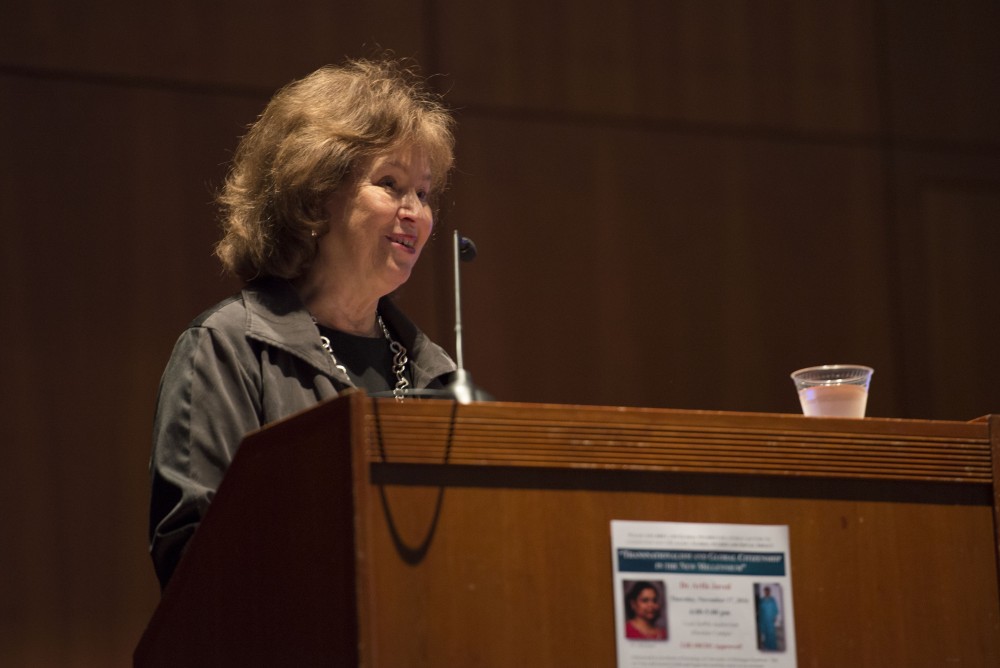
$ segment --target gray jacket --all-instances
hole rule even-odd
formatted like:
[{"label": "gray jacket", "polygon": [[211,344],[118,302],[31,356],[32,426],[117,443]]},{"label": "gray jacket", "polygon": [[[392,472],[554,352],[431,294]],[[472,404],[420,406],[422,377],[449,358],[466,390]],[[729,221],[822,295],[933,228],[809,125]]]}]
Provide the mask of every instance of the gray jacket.
[{"label": "gray jacket", "polygon": [[[186,544],[202,518],[241,441],[245,434],[332,397],[353,385],[347,375],[335,366],[328,352],[321,346],[318,330],[293,287],[286,281],[270,279],[249,284],[240,294],[227,299],[198,317],[180,336],[162,378],[154,426],[151,468],[150,551],[162,586],[168,581]],[[386,297],[380,302],[379,311],[396,339],[408,349],[413,388],[442,387],[455,365],[444,350],[429,340]]]}]

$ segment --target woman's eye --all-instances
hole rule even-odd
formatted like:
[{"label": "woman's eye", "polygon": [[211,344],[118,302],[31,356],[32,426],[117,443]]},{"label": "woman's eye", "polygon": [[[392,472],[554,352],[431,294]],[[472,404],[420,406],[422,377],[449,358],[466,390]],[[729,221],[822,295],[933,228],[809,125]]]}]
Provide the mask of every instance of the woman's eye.
[{"label": "woman's eye", "polygon": [[[377,181],[377,185],[397,195],[403,195],[404,189],[396,178],[391,176],[385,176]],[[429,189],[421,189],[415,191],[416,196],[421,203],[427,203],[432,195]]]}]

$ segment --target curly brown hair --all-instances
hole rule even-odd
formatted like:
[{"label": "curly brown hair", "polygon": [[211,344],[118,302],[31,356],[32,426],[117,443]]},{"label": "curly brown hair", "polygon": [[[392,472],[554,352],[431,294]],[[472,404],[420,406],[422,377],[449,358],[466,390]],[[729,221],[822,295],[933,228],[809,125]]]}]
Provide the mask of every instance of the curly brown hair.
[{"label": "curly brown hair", "polygon": [[316,237],[325,233],[328,223],[324,208],[329,197],[363,161],[411,144],[425,151],[431,163],[433,193],[443,191],[454,159],[453,119],[436,94],[431,92],[417,73],[400,61],[388,60],[352,60],[341,66],[327,66],[279,90],[240,142],[219,199],[222,210],[224,236],[214,249],[226,269],[246,281],[265,276],[295,279],[307,269],[316,254]]}]

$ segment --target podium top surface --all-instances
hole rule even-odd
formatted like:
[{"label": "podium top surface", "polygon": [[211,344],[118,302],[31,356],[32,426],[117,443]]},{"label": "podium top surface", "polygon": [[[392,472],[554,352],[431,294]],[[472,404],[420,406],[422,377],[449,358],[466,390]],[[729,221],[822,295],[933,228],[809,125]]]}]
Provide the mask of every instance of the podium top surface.
[{"label": "podium top surface", "polygon": [[449,401],[396,401],[355,395],[347,398],[364,427],[367,456],[372,463],[619,469],[704,473],[867,478],[992,484],[993,477],[991,417],[966,422],[877,418],[855,419],[812,418],[799,415],[497,402],[460,404]]}]

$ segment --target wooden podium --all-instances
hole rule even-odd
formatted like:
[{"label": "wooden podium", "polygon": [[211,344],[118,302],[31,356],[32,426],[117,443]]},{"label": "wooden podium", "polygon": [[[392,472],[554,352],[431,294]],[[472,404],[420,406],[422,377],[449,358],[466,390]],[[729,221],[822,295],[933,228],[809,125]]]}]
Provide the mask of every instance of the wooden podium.
[{"label": "wooden podium", "polygon": [[616,661],[610,523],[613,519],[789,525],[798,666],[1000,666],[1000,595],[998,591],[998,476],[1000,472],[1000,416],[965,422],[823,419],[784,415],[493,403],[459,405],[451,402],[374,400],[357,393],[332,401],[247,436],[135,652],[136,666],[614,666]]}]

